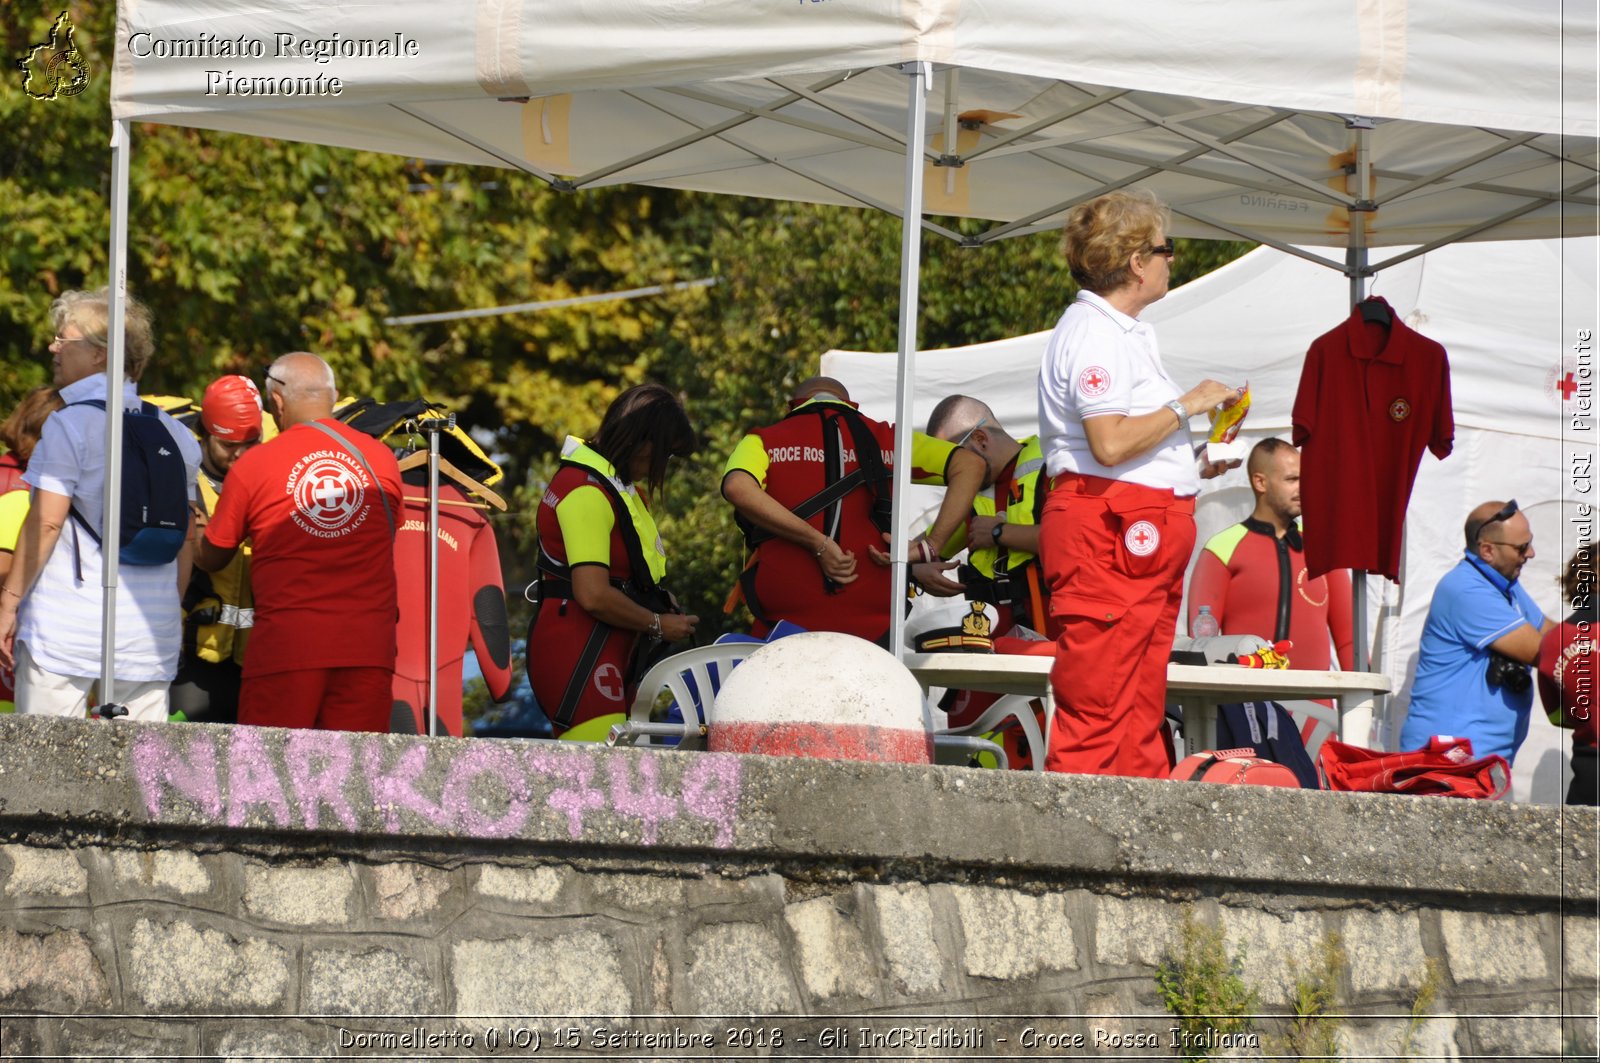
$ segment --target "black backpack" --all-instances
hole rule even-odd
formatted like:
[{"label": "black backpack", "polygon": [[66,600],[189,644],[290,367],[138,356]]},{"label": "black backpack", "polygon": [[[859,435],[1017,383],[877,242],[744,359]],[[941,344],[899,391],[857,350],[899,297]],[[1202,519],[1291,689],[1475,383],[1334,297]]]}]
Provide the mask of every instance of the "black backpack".
[{"label": "black backpack", "polygon": [[[121,564],[135,566],[159,566],[175,561],[184,543],[190,517],[187,470],[179,447],[153,404],[143,401],[139,410],[125,409],[122,424],[121,509],[118,556]],[[103,548],[102,537],[73,505],[70,516]],[[90,406],[105,411],[104,400],[83,400],[69,406]]]}]

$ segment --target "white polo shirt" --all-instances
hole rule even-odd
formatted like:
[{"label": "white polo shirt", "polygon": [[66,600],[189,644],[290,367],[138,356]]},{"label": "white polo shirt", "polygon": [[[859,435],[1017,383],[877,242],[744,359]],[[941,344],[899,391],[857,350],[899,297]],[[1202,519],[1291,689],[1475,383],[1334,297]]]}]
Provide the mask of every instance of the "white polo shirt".
[{"label": "white polo shirt", "polygon": [[[53,675],[98,677],[101,670],[102,567],[100,546],[69,517],[38,579],[20,607],[16,640],[26,644],[36,665]],[[49,415],[23,478],[31,487],[70,497],[74,506],[99,531],[103,524],[103,493],[106,469],[105,414],[100,408],[69,404],[107,397],[107,376],[99,372],[60,389],[67,408]],[[162,566],[119,566],[116,621],[116,677],[136,683],[173,679],[181,650],[182,618],[174,562]],[[191,497],[200,463],[200,447],[192,434],[163,412],[162,418],[184,458]],[[138,409],[140,402],[134,382],[124,381],[123,408]],[[79,581],[74,560],[74,547],[83,577]]]},{"label": "white polo shirt", "polygon": [[1125,315],[1096,294],[1082,290],[1057,323],[1045,351],[1039,377],[1039,424],[1047,470],[1050,476],[1070,472],[1171,490],[1180,497],[1198,494],[1200,482],[1187,424],[1174,429],[1156,448],[1111,468],[1101,465],[1092,455],[1083,423],[1086,418],[1114,414],[1135,416],[1157,410],[1184,392],[1167,374],[1162,364],[1153,327]]}]

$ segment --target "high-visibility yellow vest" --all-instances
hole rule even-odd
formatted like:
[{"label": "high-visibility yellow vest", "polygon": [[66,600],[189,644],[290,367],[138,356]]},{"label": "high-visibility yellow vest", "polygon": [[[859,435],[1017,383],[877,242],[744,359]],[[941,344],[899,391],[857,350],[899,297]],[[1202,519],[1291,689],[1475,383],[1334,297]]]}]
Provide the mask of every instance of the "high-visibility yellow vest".
[{"label": "high-visibility yellow vest", "polygon": [[[1034,435],[1021,441],[1021,449],[1017,456],[1009,487],[1005,494],[1005,515],[1008,523],[1029,526],[1038,524],[1037,513],[1039,481],[1044,468],[1044,460],[1040,438]],[[991,540],[984,543],[969,543],[969,562],[986,577],[994,578],[997,555],[997,546]],[[975,515],[993,517],[998,511],[994,490],[976,495],[973,504]],[[1008,549],[1007,572],[1017,572],[1034,559],[1034,554],[1015,549]]]},{"label": "high-visibility yellow vest", "polygon": [[[213,595],[198,602],[188,615],[191,621],[199,620],[194,627],[196,652],[200,659],[213,663],[229,661],[242,665],[254,614],[253,596],[250,585],[250,543],[242,543],[232,560],[220,570],[209,574]],[[202,501],[208,515],[214,513],[218,499],[217,489],[203,471],[198,480]]]}]

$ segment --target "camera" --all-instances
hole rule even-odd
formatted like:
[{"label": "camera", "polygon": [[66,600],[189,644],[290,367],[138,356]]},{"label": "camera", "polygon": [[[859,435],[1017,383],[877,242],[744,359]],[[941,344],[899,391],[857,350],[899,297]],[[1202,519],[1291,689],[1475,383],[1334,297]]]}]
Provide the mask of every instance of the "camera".
[{"label": "camera", "polygon": [[1512,693],[1522,693],[1528,690],[1531,684],[1531,669],[1529,665],[1492,651],[1488,664],[1486,674],[1487,683],[1491,689],[1503,688]]}]

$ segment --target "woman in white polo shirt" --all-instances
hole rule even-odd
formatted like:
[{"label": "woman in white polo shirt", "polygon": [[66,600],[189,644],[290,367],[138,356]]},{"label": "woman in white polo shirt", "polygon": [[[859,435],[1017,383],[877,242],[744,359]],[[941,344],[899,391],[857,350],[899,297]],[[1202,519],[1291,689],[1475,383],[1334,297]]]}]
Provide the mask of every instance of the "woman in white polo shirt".
[{"label": "woman in white polo shirt", "polygon": [[1063,244],[1071,274],[1082,290],[1060,319],[1048,344],[1040,372],[1039,418],[1050,485],[1041,523],[1042,560],[1050,589],[1050,611],[1062,626],[1051,678],[1056,714],[1046,768],[1068,772],[1164,777],[1171,765],[1171,744],[1163,726],[1166,673],[1182,592],[1182,577],[1195,541],[1194,500],[1201,479],[1217,475],[1238,462],[1198,467],[1189,432],[1190,417],[1238,401],[1240,390],[1209,379],[1184,392],[1162,366],[1153,328],[1138,321],[1140,311],[1167,294],[1174,243],[1167,234],[1169,213],[1150,193],[1117,191],[1077,206],[1066,219]]}]

